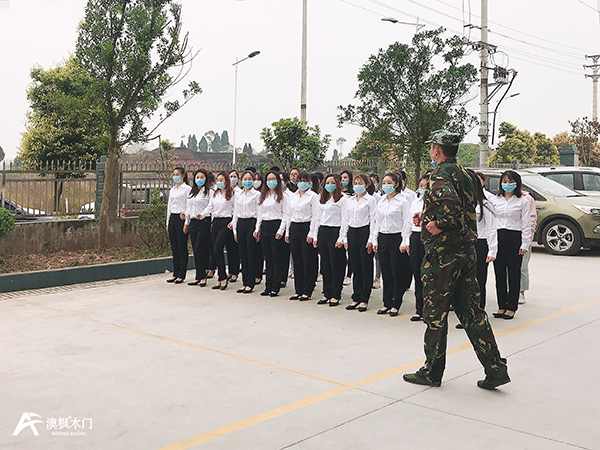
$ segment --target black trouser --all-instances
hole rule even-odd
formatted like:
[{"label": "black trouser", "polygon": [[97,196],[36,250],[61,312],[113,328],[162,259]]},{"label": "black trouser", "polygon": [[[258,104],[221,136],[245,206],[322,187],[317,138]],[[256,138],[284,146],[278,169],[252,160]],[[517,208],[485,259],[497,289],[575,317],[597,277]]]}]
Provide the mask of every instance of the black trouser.
[{"label": "black trouser", "polygon": [[189,233],[193,250],[196,269],[196,280],[201,280],[206,279],[206,272],[209,267],[210,251],[212,244],[210,237],[211,223],[211,217],[207,217],[200,220],[196,219],[192,219],[189,226]]},{"label": "black trouser", "polygon": [[237,277],[240,272],[240,251],[238,243],[233,238],[231,245],[227,247],[227,254],[229,274]]},{"label": "black trouser", "polygon": [[229,258],[231,245],[234,240],[232,231],[226,226],[231,222],[231,218],[227,217],[225,218],[214,218],[212,224],[212,237],[213,243],[215,264],[218,270],[218,280],[221,281],[228,279],[223,248],[227,247],[228,255]]},{"label": "black trouser", "polygon": [[241,269],[243,282],[243,286],[254,288],[256,279],[262,275],[262,254],[259,250],[261,244],[255,239],[253,235],[256,225],[256,218],[247,218],[245,219],[238,219],[237,228],[237,233],[238,245],[241,261]]},{"label": "black trouser", "polygon": [[168,233],[173,256],[173,276],[177,278],[185,279],[187,270],[188,257],[188,249],[187,247],[188,235],[183,232],[184,221],[179,214],[172,213],[169,218]]},{"label": "black trouser", "polygon": [[366,246],[368,242],[370,233],[370,225],[358,228],[349,227],[348,232],[348,265],[352,267],[353,275],[352,284],[353,282],[353,293],[352,298],[353,302],[364,303],[368,303],[369,301],[372,289],[373,265],[373,252],[368,253]]},{"label": "black trouser", "polygon": [[289,252],[286,257],[284,238],[278,239],[275,237],[281,224],[281,220],[271,220],[269,221],[263,221],[261,225],[261,240],[262,248],[267,270],[266,274],[265,291],[279,293],[281,288],[282,276],[281,266],[287,265],[285,258],[289,259]]},{"label": "black trouser", "polygon": [[214,271],[216,271],[217,268],[216,263],[214,256],[214,245],[212,237],[212,232],[209,236],[210,241],[209,260],[209,270]]},{"label": "black trouser", "polygon": [[314,291],[318,274],[318,250],[314,247],[312,243],[307,243],[307,237],[310,227],[310,222],[300,223],[291,222],[289,238],[290,242],[290,247],[293,260],[295,294],[300,295],[305,295],[310,297]]},{"label": "black trouser", "polygon": [[415,285],[416,315],[423,316],[423,284],[421,278],[421,267],[425,253],[425,249],[421,239],[421,232],[417,232],[413,231],[410,240],[410,253],[409,257]]},{"label": "black trouser", "polygon": [[340,300],[346,266],[346,251],[344,247],[339,248],[335,247],[340,231],[340,227],[320,226],[318,233],[318,250],[321,257],[321,270],[323,278],[323,293],[325,298]]},{"label": "black trouser", "polygon": [[520,276],[522,260],[522,256],[518,253],[521,245],[522,233],[519,231],[503,229],[498,229],[498,253],[494,265],[496,284],[496,290],[499,309],[517,311],[520,286]]},{"label": "black trouser", "polygon": [[480,290],[480,308],[485,310],[486,302],[486,287],[488,272],[488,264],[486,261],[489,250],[488,244],[486,239],[478,239],[475,244],[475,246],[477,257],[477,264],[476,275]]},{"label": "black trouser", "polygon": [[279,268],[280,272],[279,276],[281,283],[287,283],[288,279],[290,265],[291,253],[291,245],[286,242],[284,238],[280,239],[283,243],[282,249],[283,255],[283,263]]},{"label": "black trouser", "polygon": [[409,257],[406,252],[402,253],[399,248],[402,241],[401,233],[391,234],[387,234],[379,233],[378,240],[378,250],[383,281],[383,305],[387,308],[394,308],[399,309],[403,301],[403,296],[406,291],[410,287],[412,274]]}]

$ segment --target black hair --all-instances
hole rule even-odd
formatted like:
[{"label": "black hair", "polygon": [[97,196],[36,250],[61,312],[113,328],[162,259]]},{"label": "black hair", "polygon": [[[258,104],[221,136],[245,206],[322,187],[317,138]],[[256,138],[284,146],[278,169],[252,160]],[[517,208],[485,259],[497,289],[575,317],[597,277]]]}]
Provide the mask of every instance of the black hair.
[{"label": "black hair", "polygon": [[516,172],[512,170],[508,170],[501,174],[499,186],[498,196],[504,196],[505,191],[502,187],[502,181],[505,176],[517,183],[516,184],[516,188],[513,192],[519,199],[522,195],[522,183],[521,176]]},{"label": "black hair", "polygon": [[443,145],[437,144],[441,146],[442,152],[446,157],[453,158],[455,158],[458,152],[459,147],[458,145],[454,146]]},{"label": "black hair", "polygon": [[320,185],[321,181],[317,173],[311,173],[310,176],[311,179],[312,189],[316,194],[320,194]]},{"label": "black hair", "polygon": [[349,178],[348,186],[346,188],[342,187],[342,191],[347,194],[352,195],[354,195],[353,184],[354,177],[353,172],[347,169],[340,173],[340,179],[343,174],[347,174]]},{"label": "black hair", "polygon": [[184,168],[182,167],[176,167],[172,170],[175,171],[179,171],[180,174],[182,178],[183,183],[188,184],[188,175]]},{"label": "black hair", "polygon": [[[193,179],[194,179],[191,192],[189,198],[196,197],[201,190],[203,190],[203,196],[207,196],[210,190],[208,174],[206,170],[202,168],[195,170],[193,175]],[[205,183],[201,188],[196,184],[195,180],[198,173],[202,173],[205,178]]]},{"label": "black hair", "polygon": [[394,182],[394,183],[398,185],[395,190],[398,194],[402,192],[402,184],[400,180],[400,177],[394,172],[390,172],[385,174],[382,180],[389,176]]},{"label": "black hair", "polygon": [[256,173],[257,171],[255,167],[251,166],[245,169],[245,171],[249,171],[253,173]]}]

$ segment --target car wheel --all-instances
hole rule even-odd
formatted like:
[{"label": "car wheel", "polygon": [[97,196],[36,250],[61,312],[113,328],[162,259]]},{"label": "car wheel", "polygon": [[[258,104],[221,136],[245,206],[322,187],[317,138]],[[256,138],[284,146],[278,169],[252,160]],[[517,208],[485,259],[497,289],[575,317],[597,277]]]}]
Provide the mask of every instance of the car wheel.
[{"label": "car wheel", "polygon": [[570,256],[574,255],[580,250],[582,239],[579,230],[573,223],[566,220],[555,220],[550,223],[544,228],[542,236],[543,245],[549,253],[556,255],[561,255]]}]

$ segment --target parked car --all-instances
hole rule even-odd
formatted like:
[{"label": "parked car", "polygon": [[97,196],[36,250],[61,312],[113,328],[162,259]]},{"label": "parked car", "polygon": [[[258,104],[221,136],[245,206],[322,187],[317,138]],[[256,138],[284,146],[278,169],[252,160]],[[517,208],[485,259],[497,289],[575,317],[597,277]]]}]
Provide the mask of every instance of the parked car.
[{"label": "parked car", "polygon": [[[561,184],[532,171],[526,170],[519,170],[523,184],[523,189],[530,193],[535,201],[538,215],[536,232],[534,240],[545,247],[549,253],[557,255],[574,255],[583,247],[600,247],[600,198],[587,196],[566,187]],[[499,191],[500,177],[504,170],[490,169],[481,170],[487,177],[487,189],[495,194]]]},{"label": "parked car", "polygon": [[46,212],[44,211],[31,208],[27,208],[23,207],[15,202],[5,198],[3,202],[2,207],[9,210],[15,217],[18,222],[44,221],[52,221],[54,217],[46,216]]},{"label": "parked car", "polygon": [[554,167],[532,168],[526,170],[540,174],[569,188],[587,195],[600,196],[600,168],[590,167],[579,167],[558,166]]},{"label": "parked car", "polygon": [[80,209],[78,219],[82,220],[89,219],[94,219],[95,217],[95,202],[89,202],[91,203],[84,204]]}]

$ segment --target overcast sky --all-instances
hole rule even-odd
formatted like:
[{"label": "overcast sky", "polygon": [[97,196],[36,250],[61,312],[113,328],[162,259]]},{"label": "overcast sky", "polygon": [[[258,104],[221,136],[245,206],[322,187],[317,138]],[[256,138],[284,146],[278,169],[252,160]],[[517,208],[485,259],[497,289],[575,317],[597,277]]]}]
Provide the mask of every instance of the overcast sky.
[{"label": "overcast sky", "polygon": [[[255,149],[261,149],[260,130],[281,118],[299,116],[300,92],[302,0],[180,0],[183,6],[184,28],[194,49],[201,50],[188,77],[200,83],[204,92],[160,127],[159,133],[179,145],[182,135],[195,134],[198,138],[210,129],[220,133],[226,128],[233,142],[234,96],[234,62],[259,49],[260,55],[238,65],[238,111],[236,147],[249,141]],[[592,81],[584,76],[583,64],[592,64],[583,55],[600,54],[600,23],[595,0],[549,0],[543,1],[489,0],[490,42],[499,46],[496,63],[519,71],[511,92],[521,94],[502,103],[497,123],[505,119],[522,129],[542,132],[550,136],[570,129],[568,121],[592,114]],[[337,106],[351,103],[357,88],[357,73],[370,55],[396,41],[408,43],[415,30],[414,26],[381,22],[382,17],[391,16],[406,22],[414,22],[416,17],[431,30],[441,24],[452,33],[463,34],[465,23],[479,24],[480,0],[308,0],[308,89],[307,112],[309,125],[319,125],[324,133],[332,134],[331,156],[337,137],[348,139],[342,153],[348,153],[362,130],[355,126],[337,127]],[[0,0],[0,144],[10,160],[16,156],[25,127],[27,110],[26,89],[30,82],[29,73],[32,66],[54,67],[75,51],[77,26],[84,13],[86,0]],[[477,98],[469,104],[471,112],[477,115],[479,108]],[[473,52],[467,59],[478,67],[478,54]],[[475,129],[465,140],[473,143],[478,141]],[[479,31],[473,28],[470,39],[479,40]]]}]

